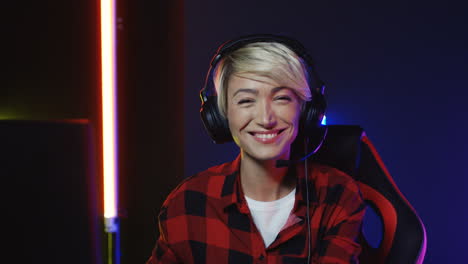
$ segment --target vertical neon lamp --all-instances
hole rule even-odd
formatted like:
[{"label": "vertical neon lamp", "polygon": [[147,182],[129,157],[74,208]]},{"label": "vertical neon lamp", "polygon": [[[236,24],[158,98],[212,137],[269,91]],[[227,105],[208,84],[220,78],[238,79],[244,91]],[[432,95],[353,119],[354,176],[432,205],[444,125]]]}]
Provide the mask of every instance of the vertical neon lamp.
[{"label": "vertical neon lamp", "polygon": [[117,208],[117,181],[118,177],[117,162],[117,107],[116,103],[117,87],[117,80],[116,49],[115,0],[100,0],[101,38],[101,60],[102,100],[102,120],[103,164],[104,212],[105,230],[107,234],[107,262],[110,264],[119,263],[119,234]]}]

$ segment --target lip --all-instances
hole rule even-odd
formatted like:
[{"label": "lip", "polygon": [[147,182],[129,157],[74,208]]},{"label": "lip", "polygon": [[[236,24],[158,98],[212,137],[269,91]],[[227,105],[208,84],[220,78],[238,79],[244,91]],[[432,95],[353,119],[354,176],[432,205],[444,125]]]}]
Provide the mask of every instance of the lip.
[{"label": "lip", "polygon": [[275,129],[277,130],[261,131],[254,131],[248,132],[256,141],[261,143],[264,144],[270,144],[276,142],[280,137],[282,132],[287,129]]}]

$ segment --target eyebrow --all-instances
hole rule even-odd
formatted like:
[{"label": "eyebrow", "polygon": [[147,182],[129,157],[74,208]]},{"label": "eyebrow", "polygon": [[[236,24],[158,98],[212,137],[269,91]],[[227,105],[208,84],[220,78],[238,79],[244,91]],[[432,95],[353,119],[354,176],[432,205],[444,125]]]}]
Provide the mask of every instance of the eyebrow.
[{"label": "eyebrow", "polygon": [[[233,97],[237,95],[239,93],[244,92],[253,94],[257,95],[258,94],[258,90],[257,89],[249,88],[241,88],[234,92]],[[272,93],[276,93],[277,92],[284,89],[291,89],[288,87],[284,86],[280,86],[272,89]]]},{"label": "eyebrow", "polygon": [[233,97],[234,97],[239,93],[244,92],[253,94],[257,95],[258,94],[258,90],[249,88],[242,88],[238,89],[235,93],[234,91]]},{"label": "eyebrow", "polygon": [[272,89],[272,93],[276,93],[277,92],[284,89],[292,89],[286,86],[279,86],[281,87],[276,87]]}]

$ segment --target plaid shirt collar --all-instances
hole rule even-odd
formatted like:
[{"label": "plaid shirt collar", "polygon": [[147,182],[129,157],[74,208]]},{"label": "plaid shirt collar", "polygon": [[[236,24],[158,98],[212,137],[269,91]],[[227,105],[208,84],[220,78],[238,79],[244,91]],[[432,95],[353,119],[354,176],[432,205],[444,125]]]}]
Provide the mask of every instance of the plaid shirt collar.
[{"label": "plaid shirt collar", "polygon": [[[248,206],[240,182],[240,169],[241,157],[239,153],[236,159],[226,164],[226,166],[222,168],[221,174],[225,175],[225,178],[221,192],[221,198],[224,210],[225,211],[237,207],[240,213],[247,214],[249,211]],[[305,197],[307,197],[305,185],[304,168],[303,163],[300,163],[290,168],[288,172],[296,174],[296,178],[297,180],[295,201],[293,212],[297,211],[301,207],[306,205],[306,201]],[[309,197],[310,205],[316,204],[315,194],[311,193],[314,190],[313,183],[309,175]],[[309,174],[311,174],[309,170]]]}]

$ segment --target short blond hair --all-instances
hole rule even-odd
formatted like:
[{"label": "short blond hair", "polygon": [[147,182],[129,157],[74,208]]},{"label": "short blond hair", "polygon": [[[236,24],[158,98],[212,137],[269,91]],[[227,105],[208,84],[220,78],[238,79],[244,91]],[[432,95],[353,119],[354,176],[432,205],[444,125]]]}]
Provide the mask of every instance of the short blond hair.
[{"label": "short blond hair", "polygon": [[285,45],[277,42],[257,42],[248,44],[226,55],[220,61],[215,68],[214,73],[213,80],[217,94],[217,103],[221,114],[226,118],[227,106],[227,90],[230,77],[234,74],[240,76],[244,74],[252,74],[271,79],[280,85],[291,88],[298,96],[303,101],[311,101],[311,93],[308,82],[309,77],[305,62],[293,51]]}]

